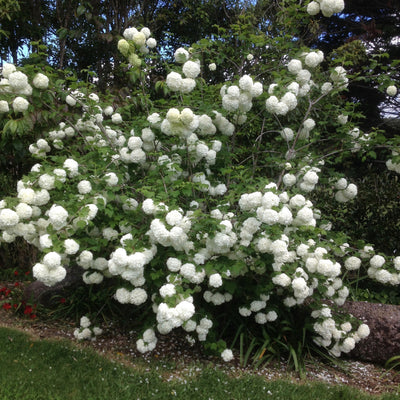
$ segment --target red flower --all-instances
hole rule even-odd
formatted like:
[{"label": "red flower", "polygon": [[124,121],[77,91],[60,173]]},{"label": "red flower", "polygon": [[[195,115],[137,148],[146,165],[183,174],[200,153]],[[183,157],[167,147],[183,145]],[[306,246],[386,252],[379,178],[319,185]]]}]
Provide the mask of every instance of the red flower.
[{"label": "red flower", "polygon": [[60,303],[65,303],[66,301],[66,299],[65,298],[61,298],[60,301]]},{"label": "red flower", "polygon": [[25,315],[32,314],[33,310],[31,306],[26,306],[24,310],[24,313]]},{"label": "red flower", "polygon": [[3,309],[8,310],[12,308],[12,307],[10,303],[4,303],[2,307]]},{"label": "red flower", "polygon": [[20,282],[15,282],[14,285],[16,287],[20,286]]},{"label": "red flower", "polygon": [[14,303],[13,306],[16,310],[18,308],[18,304]]},{"label": "red flower", "polygon": [[5,292],[5,296],[8,296],[11,292],[10,288],[9,290],[8,288]]},{"label": "red flower", "polygon": [[27,271],[26,270],[25,275],[29,275],[31,271]]},{"label": "red flower", "polygon": [[30,317],[31,319],[35,319],[37,317],[36,314],[31,314]]},{"label": "red flower", "polygon": [[15,277],[16,276],[20,275],[19,274],[19,273],[16,269],[14,272]]}]

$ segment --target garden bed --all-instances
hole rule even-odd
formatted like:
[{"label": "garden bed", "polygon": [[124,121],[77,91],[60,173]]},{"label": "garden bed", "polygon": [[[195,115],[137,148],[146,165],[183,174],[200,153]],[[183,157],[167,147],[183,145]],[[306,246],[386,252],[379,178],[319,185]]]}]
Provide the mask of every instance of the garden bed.
[{"label": "garden bed", "polygon": [[[108,358],[116,360],[130,366],[134,366],[138,357],[150,364],[154,359],[163,360],[176,366],[165,379],[170,380],[184,380],[191,376],[200,365],[210,365],[224,370],[233,376],[241,376],[245,374],[254,374],[265,377],[267,380],[284,378],[299,383],[310,381],[317,381],[335,385],[350,385],[371,394],[394,393],[398,392],[400,383],[400,375],[399,371],[389,370],[369,363],[347,360],[343,361],[345,370],[337,366],[330,366],[316,359],[308,360],[306,378],[301,380],[295,372],[289,370],[284,362],[271,364],[255,370],[251,366],[246,368],[240,366],[238,362],[225,363],[219,358],[209,356],[204,354],[199,347],[188,347],[185,342],[178,333],[166,336],[161,336],[155,350],[142,356],[136,349],[134,332],[126,332],[116,327],[109,327],[102,336],[93,341],[80,342],[76,345],[92,347],[99,353]],[[0,309],[0,326],[14,328],[28,333],[39,340],[44,339],[67,339],[75,341],[73,331],[75,327],[74,323],[63,321],[43,321],[38,318],[32,319],[20,317],[9,310]],[[240,357],[236,354],[235,361]]]}]

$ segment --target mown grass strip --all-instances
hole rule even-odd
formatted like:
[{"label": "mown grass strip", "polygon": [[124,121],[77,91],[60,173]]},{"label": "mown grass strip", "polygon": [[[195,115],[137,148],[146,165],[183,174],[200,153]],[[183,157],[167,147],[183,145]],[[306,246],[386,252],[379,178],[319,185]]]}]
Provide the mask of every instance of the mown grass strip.
[{"label": "mown grass strip", "polygon": [[162,363],[147,365],[140,359],[137,364],[137,368],[130,368],[102,357],[90,349],[82,349],[64,340],[35,340],[23,332],[7,328],[0,328],[0,400],[84,400],[187,399],[211,399],[215,400],[242,399],[256,400],[265,399],[286,399],[307,400],[311,398],[336,400],[341,399],[396,399],[397,395],[371,396],[348,387],[331,386],[319,383],[297,385],[283,380],[269,381],[257,376],[243,376],[239,378],[230,377],[220,370],[209,367],[197,368],[197,373],[187,377],[186,382],[179,380],[166,381],[165,377],[171,375],[171,365],[163,367]]}]

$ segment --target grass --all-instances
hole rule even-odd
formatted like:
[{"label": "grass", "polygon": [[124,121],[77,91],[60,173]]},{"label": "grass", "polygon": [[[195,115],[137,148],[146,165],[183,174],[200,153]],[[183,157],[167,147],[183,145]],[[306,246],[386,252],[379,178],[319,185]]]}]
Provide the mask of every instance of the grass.
[{"label": "grass", "polygon": [[174,365],[156,361],[149,364],[139,358],[134,368],[127,367],[102,357],[90,349],[83,349],[65,340],[35,340],[23,332],[7,328],[0,328],[0,400],[85,400],[188,399],[239,400],[286,399],[307,400],[311,398],[336,400],[341,399],[392,399],[399,398],[395,395],[370,396],[347,386],[332,386],[319,383],[307,384],[294,384],[284,380],[268,381],[261,377],[248,375],[234,378],[215,368],[197,365],[188,368],[186,378],[176,379],[169,379],[174,373]]}]

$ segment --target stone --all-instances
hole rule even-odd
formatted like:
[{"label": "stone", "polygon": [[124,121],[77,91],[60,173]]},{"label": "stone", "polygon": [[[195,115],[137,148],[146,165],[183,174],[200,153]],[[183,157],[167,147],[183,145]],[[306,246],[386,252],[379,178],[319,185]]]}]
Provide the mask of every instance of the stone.
[{"label": "stone", "polygon": [[392,357],[400,354],[400,306],[395,305],[381,304],[365,302],[354,302],[348,301],[342,307],[343,311],[347,312],[359,319],[368,325],[371,332],[369,336],[358,343],[355,348],[347,355],[352,359],[369,362],[377,364],[384,364]]},{"label": "stone", "polygon": [[26,286],[23,293],[22,300],[31,304],[40,304],[46,307],[54,306],[56,303],[54,299],[57,295],[59,301],[59,297],[66,297],[78,286],[83,285],[82,276],[84,270],[79,267],[75,267],[72,269],[67,267],[67,274],[64,279],[53,286],[47,286],[39,281],[35,281]]}]

